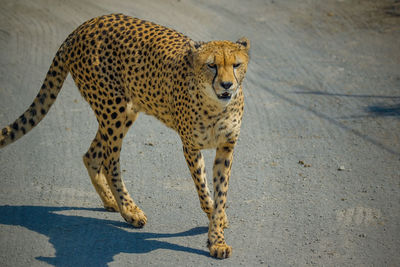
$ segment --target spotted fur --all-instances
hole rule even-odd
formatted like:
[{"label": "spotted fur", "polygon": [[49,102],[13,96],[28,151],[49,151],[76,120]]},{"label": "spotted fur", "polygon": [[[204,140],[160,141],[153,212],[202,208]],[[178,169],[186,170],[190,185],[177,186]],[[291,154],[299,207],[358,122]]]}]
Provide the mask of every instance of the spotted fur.
[{"label": "spotted fur", "polygon": [[[145,214],[135,203],[129,194],[121,178],[120,163],[119,159],[123,138],[141,111],[152,115],[177,132],[181,138],[183,146],[183,152],[196,187],[202,208],[209,218],[208,246],[211,255],[220,258],[225,258],[231,256],[232,250],[224,240],[224,228],[228,226],[225,210],[227,193],[234,148],[239,135],[244,105],[242,86],[248,63],[249,40],[243,38],[234,43],[227,41],[196,42],[173,30],[153,23],[119,14],[98,17],[87,21],[70,34],[56,54],[40,90],[30,107],[13,123],[3,129],[0,134],[0,147],[4,147],[24,135],[39,123],[54,102],[68,73],[71,74],[82,96],[92,107],[99,125],[96,135],[83,159],[93,184],[107,210],[119,211],[126,221],[136,227],[143,227],[147,220]],[[217,149],[213,169],[213,198],[208,188],[204,162],[201,149]]]}]

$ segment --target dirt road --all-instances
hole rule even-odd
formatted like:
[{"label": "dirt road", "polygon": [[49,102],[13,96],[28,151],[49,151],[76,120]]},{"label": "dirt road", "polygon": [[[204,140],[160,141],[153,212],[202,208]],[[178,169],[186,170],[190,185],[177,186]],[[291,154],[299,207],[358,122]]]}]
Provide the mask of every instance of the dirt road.
[{"label": "dirt road", "polygon": [[[236,148],[228,199],[229,207],[227,211],[231,226],[226,232],[227,242],[233,246],[233,257],[222,261],[210,258],[206,247],[207,219],[202,212],[182,152],[178,136],[153,118],[141,115],[125,139],[121,159],[124,179],[132,195],[149,217],[144,229],[134,229],[124,223],[119,214],[104,211],[82,163],[81,156],[87,149],[96,131],[96,120],[69,77],[47,117],[27,136],[0,151],[0,266],[211,266],[306,266],[400,266],[400,4],[398,0],[369,1],[351,0],[301,1],[289,0],[219,1],[171,0],[144,1],[74,0],[70,1],[26,0],[0,0],[0,126],[4,126],[16,119],[31,103],[38,91],[55,52],[68,34],[87,19],[104,14],[120,12],[169,26],[197,40],[229,39],[234,41],[244,35],[252,41],[251,61],[245,86],[246,105],[240,140]],[[211,170],[213,151],[205,151],[207,167]]]}]

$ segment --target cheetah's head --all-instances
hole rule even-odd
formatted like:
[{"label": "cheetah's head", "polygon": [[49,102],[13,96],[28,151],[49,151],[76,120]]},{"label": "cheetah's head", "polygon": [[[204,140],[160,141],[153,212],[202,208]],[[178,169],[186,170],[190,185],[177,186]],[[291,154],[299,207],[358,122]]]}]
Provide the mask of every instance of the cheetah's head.
[{"label": "cheetah's head", "polygon": [[197,84],[197,88],[209,100],[221,106],[225,106],[229,104],[231,99],[235,98],[237,92],[240,87],[245,76],[249,59],[249,55],[250,41],[243,37],[235,43],[228,41],[213,41],[205,43],[190,41],[190,53],[195,79]]}]

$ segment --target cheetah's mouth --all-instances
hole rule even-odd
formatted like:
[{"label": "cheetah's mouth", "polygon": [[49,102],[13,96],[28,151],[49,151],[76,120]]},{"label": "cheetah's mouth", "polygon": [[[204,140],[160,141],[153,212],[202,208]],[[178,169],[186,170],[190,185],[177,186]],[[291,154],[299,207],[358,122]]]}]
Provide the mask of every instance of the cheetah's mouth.
[{"label": "cheetah's mouth", "polygon": [[232,94],[227,92],[225,92],[221,94],[217,94],[218,99],[226,100],[230,100],[232,96]]}]

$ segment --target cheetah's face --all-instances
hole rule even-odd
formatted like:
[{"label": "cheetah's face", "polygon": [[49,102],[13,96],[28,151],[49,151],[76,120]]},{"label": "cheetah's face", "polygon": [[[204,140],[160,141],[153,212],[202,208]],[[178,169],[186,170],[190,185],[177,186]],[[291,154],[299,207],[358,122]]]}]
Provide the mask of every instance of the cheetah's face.
[{"label": "cheetah's face", "polygon": [[224,106],[228,105],[232,98],[234,98],[245,76],[249,59],[248,52],[249,54],[250,43],[247,38],[241,38],[235,43],[227,41],[214,41],[206,43],[192,43],[192,49],[194,72],[199,88],[206,97],[210,100]]}]

